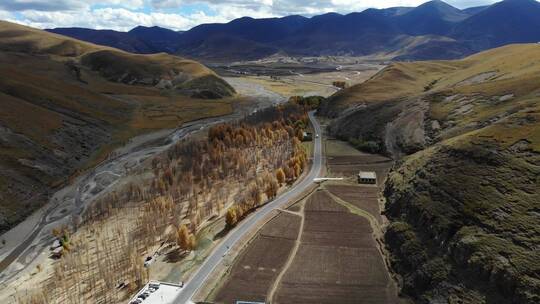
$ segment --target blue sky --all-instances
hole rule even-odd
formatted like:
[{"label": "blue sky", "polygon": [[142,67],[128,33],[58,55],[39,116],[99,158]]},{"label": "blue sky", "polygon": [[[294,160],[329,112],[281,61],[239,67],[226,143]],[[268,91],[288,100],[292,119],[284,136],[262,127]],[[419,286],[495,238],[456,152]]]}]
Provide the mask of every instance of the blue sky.
[{"label": "blue sky", "polygon": [[[426,0],[108,0],[0,0],[0,19],[28,25],[39,28],[70,27],[74,26],[101,29],[112,29],[126,31],[138,25],[151,26],[155,25],[170,28],[176,30],[186,30],[201,23],[220,22],[227,22],[236,18],[247,16],[257,18],[282,16],[296,14],[307,16],[329,12],[347,13],[355,11],[361,11],[367,8],[382,8],[396,6],[416,6],[422,4]],[[496,2],[491,0],[451,0],[446,3],[463,8],[490,4]]]}]

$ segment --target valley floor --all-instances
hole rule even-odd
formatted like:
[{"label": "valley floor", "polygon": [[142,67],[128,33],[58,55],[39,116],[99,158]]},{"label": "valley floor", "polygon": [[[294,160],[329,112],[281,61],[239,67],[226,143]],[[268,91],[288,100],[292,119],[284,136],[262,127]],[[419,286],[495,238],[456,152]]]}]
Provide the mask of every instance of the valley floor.
[{"label": "valley floor", "polygon": [[[367,303],[408,303],[408,300],[399,298],[397,284],[389,271],[382,239],[386,219],[381,215],[382,203],[380,190],[393,161],[381,156],[362,153],[345,143],[337,140],[325,140],[327,177],[345,178],[341,181],[325,182],[303,199],[290,203],[288,209],[281,209],[252,237],[234,260],[228,262],[222,278],[211,283],[199,296],[207,301],[218,303],[233,303],[237,301],[247,301],[281,303],[355,303],[361,298]],[[376,171],[379,178],[378,185],[359,185],[355,177],[359,170]]]},{"label": "valley floor", "polygon": [[[52,265],[48,248],[53,242],[52,230],[64,224],[69,224],[87,208],[88,204],[119,187],[126,185],[132,181],[131,172],[136,172],[144,161],[168,148],[170,144],[188,136],[197,137],[200,131],[211,125],[231,119],[236,119],[269,105],[283,102],[293,95],[316,95],[329,96],[337,90],[332,84],[333,79],[346,76],[335,71],[324,74],[306,76],[310,79],[305,81],[305,76],[298,73],[294,75],[277,79],[265,76],[246,76],[226,78],[239,94],[248,98],[239,100],[235,105],[235,113],[224,117],[210,118],[184,124],[181,128],[174,130],[163,130],[133,138],[124,146],[115,150],[109,158],[56,193],[45,207],[2,236],[7,242],[0,249],[0,255],[2,259],[0,281],[4,287],[0,293],[0,299],[10,303],[19,301],[17,297],[41,283],[50,280]],[[151,265],[148,275],[152,279],[175,282],[186,279],[198,266],[212,250],[219,240],[225,224],[223,217],[209,223],[196,235],[199,242],[197,249],[188,256],[164,256]],[[106,230],[111,235],[103,236],[114,247],[117,241],[114,237],[114,232],[122,218],[131,215],[125,214],[116,218],[117,223]],[[378,70],[372,69],[362,72],[349,71],[344,73],[353,73],[356,77],[351,84],[368,78]],[[89,229],[87,237],[92,238],[93,232]],[[152,250],[160,251],[160,247]]]}]

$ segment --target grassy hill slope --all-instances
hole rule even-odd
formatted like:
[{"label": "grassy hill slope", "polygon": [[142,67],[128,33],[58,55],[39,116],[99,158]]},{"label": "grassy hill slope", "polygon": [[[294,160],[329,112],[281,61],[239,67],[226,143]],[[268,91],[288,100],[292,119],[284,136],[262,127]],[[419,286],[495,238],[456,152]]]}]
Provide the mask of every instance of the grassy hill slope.
[{"label": "grassy hill slope", "polygon": [[385,190],[387,216],[392,220],[385,237],[392,256],[393,268],[403,277],[403,291],[423,303],[443,302],[454,303],[538,303],[540,299],[540,267],[538,263],[540,240],[540,97],[540,45],[529,44],[507,46],[478,54],[459,61],[393,64],[365,83],[340,92],[328,101],[321,112],[338,117],[329,129],[336,135],[349,139],[361,149],[377,148],[399,159],[390,176]]},{"label": "grassy hill slope", "polygon": [[76,171],[99,161],[115,146],[140,133],[163,128],[173,128],[188,120],[229,113],[231,109],[230,101],[199,99],[194,97],[220,98],[234,95],[234,91],[229,85],[204,66],[196,62],[165,54],[145,55],[136,55],[79,41],[62,36],[6,22],[0,22],[0,231],[7,229],[46,201],[47,193],[65,181]]}]

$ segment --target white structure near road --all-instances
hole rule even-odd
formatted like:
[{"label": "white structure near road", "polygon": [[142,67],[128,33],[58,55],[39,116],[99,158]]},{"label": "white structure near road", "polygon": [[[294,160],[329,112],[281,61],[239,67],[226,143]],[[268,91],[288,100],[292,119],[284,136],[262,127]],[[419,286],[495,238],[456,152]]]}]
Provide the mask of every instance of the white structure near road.
[{"label": "white structure near road", "polygon": [[332,178],[322,177],[318,177],[320,178],[315,178],[312,180],[316,183],[320,183],[326,181],[340,181],[345,179],[343,178]]},{"label": "white structure near road", "polygon": [[143,287],[128,303],[131,304],[171,304],[175,303],[175,298],[179,295],[183,288],[183,284],[175,284],[155,281],[151,281]]},{"label": "white structure near road", "polygon": [[377,182],[376,172],[366,171],[360,171],[358,175],[358,183],[363,184],[376,184]]}]

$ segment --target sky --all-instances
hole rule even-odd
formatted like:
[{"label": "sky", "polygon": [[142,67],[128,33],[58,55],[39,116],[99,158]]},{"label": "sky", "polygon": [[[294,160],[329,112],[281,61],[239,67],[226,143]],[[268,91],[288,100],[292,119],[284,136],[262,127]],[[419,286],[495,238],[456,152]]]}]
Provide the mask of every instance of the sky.
[{"label": "sky", "polygon": [[[427,0],[107,0],[0,0],[0,19],[40,28],[71,27],[81,27],[97,29],[110,29],[122,31],[127,31],[138,25],[149,26],[159,26],[177,30],[187,30],[199,24],[206,23],[222,23],[246,16],[255,18],[276,17],[296,14],[308,16],[330,12],[346,13],[362,11],[367,8],[382,8],[398,6],[418,6]],[[497,0],[448,0],[449,4],[461,8],[492,4]]]}]

